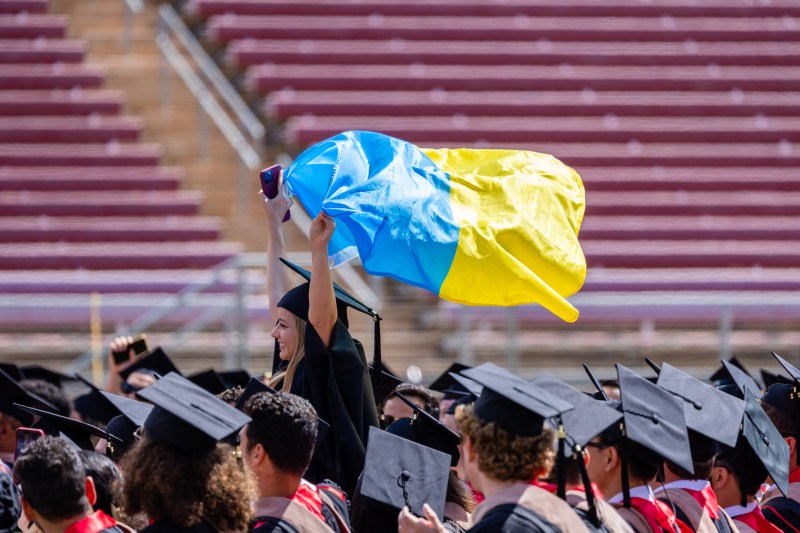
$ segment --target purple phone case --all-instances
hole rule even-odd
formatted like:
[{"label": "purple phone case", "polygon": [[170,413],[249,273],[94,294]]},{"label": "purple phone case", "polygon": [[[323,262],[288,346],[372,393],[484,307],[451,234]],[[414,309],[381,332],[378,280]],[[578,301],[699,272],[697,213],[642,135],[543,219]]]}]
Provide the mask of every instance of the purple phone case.
[{"label": "purple phone case", "polygon": [[[278,193],[279,176],[281,171],[280,165],[274,165],[262,170],[260,173],[260,179],[263,192],[268,199],[272,199],[276,197]],[[288,209],[282,221],[285,222],[290,219],[291,215]]]}]

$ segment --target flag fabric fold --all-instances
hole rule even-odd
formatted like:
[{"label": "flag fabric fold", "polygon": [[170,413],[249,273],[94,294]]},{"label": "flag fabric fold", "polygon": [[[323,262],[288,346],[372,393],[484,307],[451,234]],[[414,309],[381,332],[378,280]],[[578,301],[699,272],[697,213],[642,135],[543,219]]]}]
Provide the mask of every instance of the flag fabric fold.
[{"label": "flag fabric fold", "polygon": [[421,149],[414,144],[374,132],[347,131],[308,148],[289,167],[284,176],[290,193],[297,197],[312,217],[321,209],[337,220],[337,229],[329,245],[329,257],[332,268],[359,255],[366,271],[372,274],[388,276],[428,290],[449,301],[472,305],[507,306],[538,303],[566,321],[576,321],[579,312],[565,299],[579,290],[585,279],[586,263],[577,237],[585,208],[585,192],[579,174],[552,156],[528,151],[476,149]]}]

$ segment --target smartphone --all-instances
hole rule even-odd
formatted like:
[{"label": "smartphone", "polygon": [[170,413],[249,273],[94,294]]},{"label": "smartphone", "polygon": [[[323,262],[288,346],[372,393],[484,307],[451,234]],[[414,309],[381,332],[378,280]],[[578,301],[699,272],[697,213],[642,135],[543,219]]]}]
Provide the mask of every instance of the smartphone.
[{"label": "smartphone", "polygon": [[15,460],[32,442],[44,436],[44,432],[40,429],[32,428],[20,427],[16,429]]},{"label": "smartphone", "polygon": [[146,335],[142,334],[135,336],[133,342],[129,343],[125,349],[123,350],[113,352],[113,359],[116,364],[123,364],[129,360],[129,351],[133,348],[135,356],[136,355],[147,352],[148,348],[146,341]]},{"label": "smartphone", "polygon": [[[276,197],[278,193],[279,181],[280,173],[282,169],[280,165],[273,165],[273,166],[263,169],[260,173],[261,188],[267,198],[272,199]],[[285,222],[291,218],[290,211],[287,210],[282,222]]]}]

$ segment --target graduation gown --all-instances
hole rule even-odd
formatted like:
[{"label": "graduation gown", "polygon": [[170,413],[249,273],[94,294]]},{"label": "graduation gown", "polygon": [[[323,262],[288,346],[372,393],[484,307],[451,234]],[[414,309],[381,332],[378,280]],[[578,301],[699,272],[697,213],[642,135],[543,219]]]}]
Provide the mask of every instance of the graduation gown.
[{"label": "graduation gown", "polygon": [[217,530],[209,524],[203,521],[191,527],[180,527],[173,524],[166,520],[157,520],[147,527],[140,531],[140,533],[217,533]]},{"label": "graduation gown", "polygon": [[117,523],[115,519],[102,511],[98,510],[87,516],[78,522],[65,529],[63,533],[130,533],[132,530],[126,526]]},{"label": "graduation gown", "polygon": [[578,516],[567,503],[544,489],[521,482],[500,491],[487,498],[476,507],[472,515],[473,523],[469,533],[549,533],[553,532],[588,533],[588,530]]},{"label": "graduation gown", "polygon": [[349,494],[353,493],[364,464],[368,431],[369,426],[378,426],[378,418],[366,360],[359,352],[349,332],[342,321],[338,320],[332,331],[327,349],[312,326],[306,327],[304,340],[305,356],[297,367],[290,391],[310,401],[320,418],[329,422],[330,428],[315,450],[311,463],[304,477],[313,483],[320,483],[327,479],[333,480]]},{"label": "graduation gown", "polygon": [[716,496],[708,481],[696,480],[679,480],[664,485],[656,491],[656,497],[661,501],[674,507],[676,517],[698,533],[730,533],[736,529],[730,518],[719,507]]},{"label": "graduation gown", "polygon": [[328,492],[326,487],[317,487],[304,483],[292,498],[280,497],[262,497],[255,502],[255,518],[251,523],[249,533],[291,533],[295,532],[322,533],[348,533],[350,529],[346,502],[342,494],[336,490]]},{"label": "graduation gown", "polygon": [[796,468],[790,475],[789,480],[789,490],[788,498],[782,495],[778,488],[774,486],[769,489],[761,502],[761,511],[768,521],[778,527],[781,531],[793,533],[800,530],[800,468]]},{"label": "graduation gown", "polygon": [[762,513],[756,501],[746,506],[736,506],[725,509],[731,517],[739,533],[780,533],[781,531],[778,527],[769,522]]},{"label": "graduation gown", "polygon": [[614,507],[600,497],[595,497],[595,506],[597,510],[597,515],[601,522],[601,528],[598,528],[589,521],[588,514],[589,509],[585,491],[581,488],[567,491],[566,496],[566,501],[582,519],[590,531],[605,531],[611,533],[633,533],[631,526],[619,515]]}]

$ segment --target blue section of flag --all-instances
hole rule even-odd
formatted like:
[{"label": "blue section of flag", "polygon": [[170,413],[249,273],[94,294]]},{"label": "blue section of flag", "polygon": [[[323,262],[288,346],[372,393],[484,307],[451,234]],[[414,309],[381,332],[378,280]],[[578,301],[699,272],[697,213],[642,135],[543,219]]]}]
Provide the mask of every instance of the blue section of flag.
[{"label": "blue section of flag", "polygon": [[450,204],[450,177],[442,171],[416,146],[408,142],[377,133],[361,131],[348,131],[313,146],[301,154],[283,175],[290,192],[298,197],[313,218],[321,209],[337,220],[337,229],[329,245],[329,256],[336,265],[354,257],[356,249],[366,270],[373,275],[386,275],[429,290],[437,294],[449,271],[458,246],[459,232]]}]

